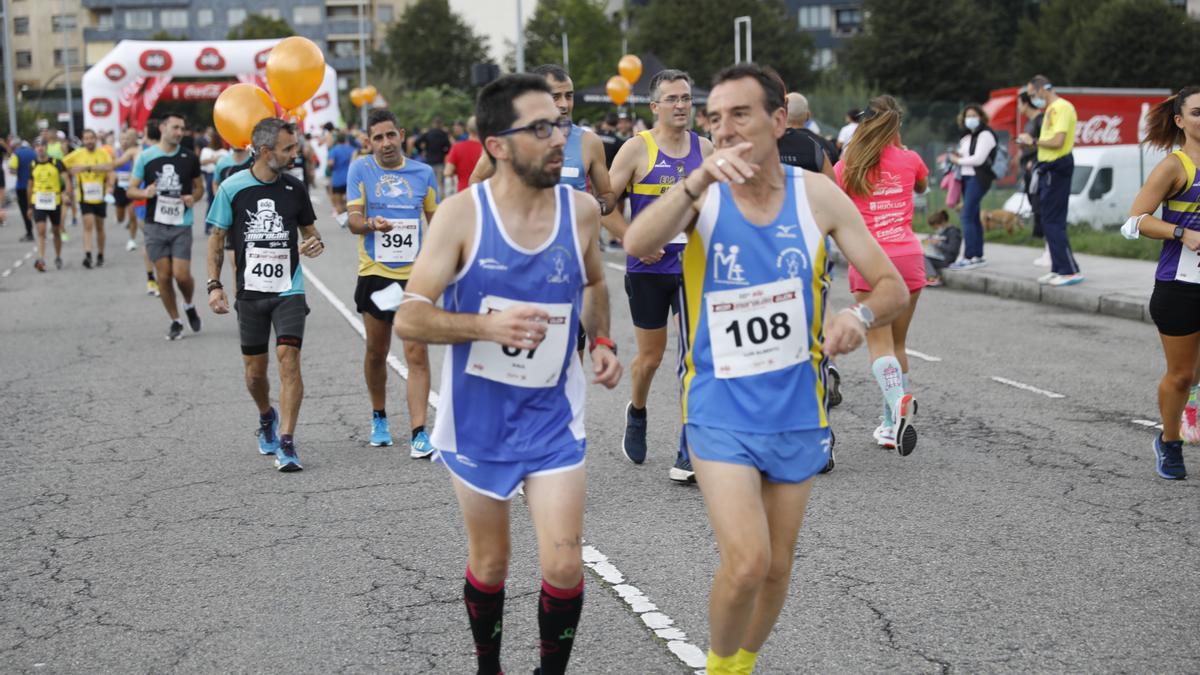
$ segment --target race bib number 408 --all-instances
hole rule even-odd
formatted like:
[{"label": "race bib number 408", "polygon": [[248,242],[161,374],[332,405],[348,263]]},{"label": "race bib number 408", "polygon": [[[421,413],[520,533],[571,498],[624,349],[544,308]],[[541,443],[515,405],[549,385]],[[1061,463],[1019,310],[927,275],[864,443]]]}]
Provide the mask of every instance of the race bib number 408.
[{"label": "race bib number 408", "polygon": [[389,224],[393,227],[389,232],[374,232],[374,258],[377,262],[392,263],[410,263],[414,261],[418,252],[420,244],[420,219],[388,219]]},{"label": "race bib number 408", "polygon": [[542,309],[550,315],[545,336],[542,342],[532,350],[507,347],[494,342],[484,341],[473,342],[469,351],[466,369],[467,374],[514,386],[530,388],[541,388],[552,387],[558,382],[567,353],[571,321],[572,304],[568,303],[546,303],[522,302],[496,296],[485,296],[481,303],[480,314],[496,313],[514,305],[529,305]]},{"label": "race bib number 408", "polygon": [[804,296],[800,279],[785,279],[771,283],[724,291],[705,293],[705,299],[715,375],[719,380],[751,376],[783,369],[809,360],[810,356]]},{"label": "race bib number 408", "polygon": [[292,282],[290,248],[263,248],[253,247],[246,249],[245,262],[244,290],[268,293],[280,293],[291,290]]}]

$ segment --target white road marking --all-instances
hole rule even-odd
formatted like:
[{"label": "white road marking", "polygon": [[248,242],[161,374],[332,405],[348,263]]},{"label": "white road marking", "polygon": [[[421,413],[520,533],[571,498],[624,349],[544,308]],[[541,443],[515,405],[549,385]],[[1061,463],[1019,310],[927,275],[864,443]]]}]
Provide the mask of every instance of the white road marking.
[{"label": "white road marking", "polygon": [[33,256],[35,251],[31,250],[24,256],[24,260],[28,260]]},{"label": "white road marking", "polygon": [[1054,399],[1065,398],[1065,395],[1038,388],[1033,386],[998,376],[992,376],[991,379],[997,382],[1011,386],[1016,388],[1035,393]]},{"label": "white road marking", "polygon": [[673,619],[659,611],[657,607],[644,593],[634,586],[625,583],[625,576],[610,562],[608,558],[592,545],[584,545],[582,552],[584,565],[590,569],[614,590],[641,619],[644,624],[658,637],[667,641],[667,647],[678,659],[690,668],[703,668],[706,664],[706,653],[689,641],[685,632],[675,627]]},{"label": "white road marking", "polygon": [[[585,545],[582,550],[583,563],[612,588],[641,619],[646,626],[659,638],[666,640],[669,651],[690,668],[703,668],[706,664],[706,653],[688,640],[686,633],[675,626],[672,618],[658,611],[658,607],[641,591],[634,586],[624,583],[626,577],[595,546]],[[362,321],[308,268],[301,267],[308,282],[321,293],[348,322],[365,341],[366,333]],[[393,355],[389,355],[388,364],[402,377],[407,379],[408,371],[404,364]],[[430,405],[436,409],[440,398],[431,389],[430,396]]]},{"label": "white road marking", "polygon": [[622,272],[626,272],[626,267],[617,263],[611,262],[605,262],[606,267],[615,271]]},{"label": "white road marking", "polygon": [[31,259],[36,252],[36,247],[29,250],[24,256],[23,258],[17,260],[7,269],[0,272],[0,278],[8,278],[15,270],[23,265],[24,261]]},{"label": "white road marking", "polygon": [[941,362],[942,358],[933,356],[914,350],[906,348],[906,355],[928,362]]},{"label": "white road marking", "polygon": [[7,269],[0,273],[0,278],[5,278],[9,276],[12,272],[12,269]]},{"label": "white road marking", "polygon": [[16,270],[14,269],[21,267],[24,261],[25,260],[18,260],[12,265],[12,269]]},{"label": "white road marking", "polygon": [[1163,425],[1161,423],[1157,423],[1151,420],[1141,419],[1133,419],[1132,422],[1133,423],[1140,426],[1161,430],[1163,429]]}]

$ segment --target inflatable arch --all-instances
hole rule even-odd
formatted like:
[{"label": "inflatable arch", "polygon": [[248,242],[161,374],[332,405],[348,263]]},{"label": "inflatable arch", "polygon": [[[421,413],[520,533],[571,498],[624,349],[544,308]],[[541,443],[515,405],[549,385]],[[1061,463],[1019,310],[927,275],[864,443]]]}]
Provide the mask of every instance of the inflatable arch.
[{"label": "inflatable arch", "polygon": [[[163,100],[213,100],[226,88],[236,82],[247,82],[269,90],[264,71],[270,51],[280,39],[224,41],[122,41],[83,75],[84,126],[100,133],[110,131],[118,134],[125,127],[143,128],[154,105]],[[337,95],[337,79],[335,71],[327,65],[325,78],[316,94],[303,106],[307,113],[302,124],[308,128],[316,128],[327,122],[338,123],[340,116]],[[203,81],[174,82],[176,78],[209,78]]]}]

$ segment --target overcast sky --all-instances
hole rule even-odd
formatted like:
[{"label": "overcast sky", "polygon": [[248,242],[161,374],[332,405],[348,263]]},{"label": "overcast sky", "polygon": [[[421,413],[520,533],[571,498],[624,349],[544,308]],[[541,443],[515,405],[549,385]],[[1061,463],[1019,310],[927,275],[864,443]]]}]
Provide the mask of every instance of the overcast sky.
[{"label": "overcast sky", "polygon": [[[505,41],[515,42],[517,30],[516,8],[517,0],[450,0],[451,7],[465,18],[476,32],[487,37],[494,62],[501,64],[507,49]],[[521,0],[522,10],[526,20],[531,17],[538,0]]]}]

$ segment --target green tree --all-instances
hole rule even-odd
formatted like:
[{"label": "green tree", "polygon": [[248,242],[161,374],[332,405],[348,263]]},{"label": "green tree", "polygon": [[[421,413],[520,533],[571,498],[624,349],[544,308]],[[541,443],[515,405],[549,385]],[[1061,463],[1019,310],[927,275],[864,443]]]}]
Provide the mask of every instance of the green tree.
[{"label": "green tree", "polygon": [[617,73],[617,64],[622,55],[619,23],[605,14],[606,4],[603,0],[541,0],[525,28],[525,62],[528,69],[546,63],[563,65],[562,34],[567,33],[569,53],[569,71],[577,89],[602,83]]},{"label": "green tree", "polygon": [[634,53],[654,52],[668,67],[686,70],[700,86],[707,88],[716,71],[733,63],[733,22],[738,16],[752,16],[754,61],[777,69],[790,90],[798,90],[813,83],[811,37],[798,30],[795,20],[790,17],[783,0],[690,0],[686,4],[673,0],[651,0],[646,6],[631,12],[632,30],[630,45]]},{"label": "green tree", "polygon": [[149,39],[153,41],[184,41],[188,40],[188,37],[181,35],[175,35],[165,30],[160,30],[151,35]]},{"label": "green tree", "polygon": [[372,57],[372,69],[376,74],[398,75],[407,87],[415,89],[443,86],[466,89],[470,83],[470,65],[488,61],[486,39],[473,31],[459,14],[451,10],[448,0],[418,0],[405,10],[402,16],[387,32],[382,49]]},{"label": "green tree", "polygon": [[1007,78],[1007,84],[1022,84],[1035,74],[1043,74],[1055,81],[1070,81],[1073,75],[1068,72],[1081,33],[1091,17],[1097,10],[1097,2],[1088,3],[1057,0],[1046,0],[1037,11],[1032,12],[1020,21],[1013,54],[1013,66]]},{"label": "green tree", "polygon": [[411,132],[417,127],[426,128],[434,116],[440,116],[447,127],[456,119],[465,120],[474,113],[474,99],[467,90],[440,86],[406,91],[388,99],[388,107],[397,117],[401,125]]},{"label": "green tree", "polygon": [[[1069,64],[1068,75],[1070,84],[1086,86],[1133,87],[1163,87],[1176,88],[1189,83],[1183,80],[1193,78],[1195,71],[1193,50],[1184,46],[1200,43],[1200,22],[1189,20],[1183,8],[1169,6],[1165,0],[1110,0],[1094,10],[1078,32]],[[1152,39],[1137,40],[1135,46],[1127,47],[1131,36],[1153,36]]]},{"label": "green tree", "polygon": [[249,14],[243,22],[229,31],[227,38],[231,40],[281,38],[293,36],[295,33],[286,20],[272,18],[257,14]]},{"label": "green tree", "polygon": [[874,89],[899,96],[930,100],[983,99],[998,80],[997,63],[1005,50],[1000,41],[1010,38],[995,33],[991,5],[973,0],[944,0],[935,4],[923,0],[867,0],[864,5],[866,20],[863,32],[852,39],[841,56],[848,70],[872,85]]}]

